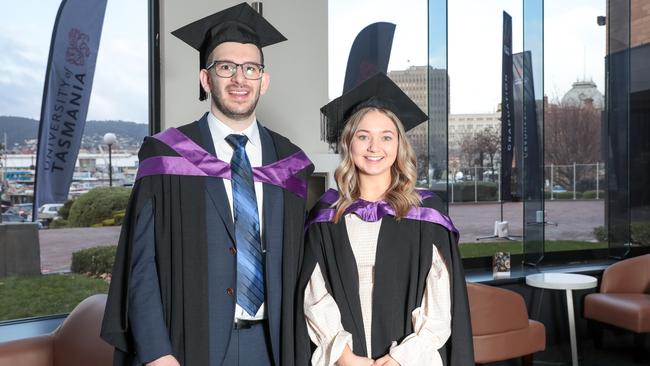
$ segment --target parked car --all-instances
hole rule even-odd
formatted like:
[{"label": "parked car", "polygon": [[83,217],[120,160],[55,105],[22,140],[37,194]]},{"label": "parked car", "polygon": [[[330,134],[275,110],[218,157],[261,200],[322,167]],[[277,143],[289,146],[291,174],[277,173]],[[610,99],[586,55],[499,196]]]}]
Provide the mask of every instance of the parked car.
[{"label": "parked car", "polygon": [[555,193],[563,193],[568,191],[565,188],[558,184],[557,184],[553,186],[552,192]]},{"label": "parked car", "polygon": [[42,205],[39,209],[38,214],[37,220],[41,223],[43,227],[48,227],[51,222],[59,217],[58,212],[64,204],[61,203],[51,203]]},{"label": "parked car", "polygon": [[25,203],[21,204],[16,204],[8,209],[7,212],[22,216],[23,217],[27,218],[31,217],[33,204],[31,203]]},{"label": "parked car", "polygon": [[6,213],[2,213],[2,222],[4,223],[13,222],[11,223],[20,222],[27,222],[27,219],[24,217],[13,213],[5,212]]}]

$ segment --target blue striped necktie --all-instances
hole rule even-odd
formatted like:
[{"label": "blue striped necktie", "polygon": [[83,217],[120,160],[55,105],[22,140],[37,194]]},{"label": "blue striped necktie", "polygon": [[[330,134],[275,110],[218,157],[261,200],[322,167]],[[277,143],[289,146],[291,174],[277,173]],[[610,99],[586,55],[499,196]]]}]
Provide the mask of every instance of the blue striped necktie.
[{"label": "blue striped necktie", "polygon": [[264,281],[259,218],[251,165],[245,150],[245,146],[248,140],[246,136],[231,134],[226,137],[226,141],[233,147],[233,154],[230,165],[231,165],[234,221],[237,252],[237,304],[251,315],[255,315],[264,300]]}]

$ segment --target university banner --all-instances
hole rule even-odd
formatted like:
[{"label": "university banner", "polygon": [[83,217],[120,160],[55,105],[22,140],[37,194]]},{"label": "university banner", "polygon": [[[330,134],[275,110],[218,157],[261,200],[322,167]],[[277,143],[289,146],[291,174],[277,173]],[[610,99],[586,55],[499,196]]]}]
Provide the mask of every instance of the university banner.
[{"label": "university banner", "polygon": [[503,16],[502,64],[502,86],[501,109],[501,201],[508,201],[512,199],[511,190],[512,168],[513,152],[515,144],[514,108],[513,87],[513,68],[512,45],[512,19],[510,15],[504,11]]},{"label": "university banner", "polygon": [[523,128],[524,114],[524,61],[524,53],[514,53],[512,59],[513,80],[513,107],[512,112],[514,124],[514,128],[517,133],[514,138],[515,143],[514,154],[514,166],[516,167],[514,180],[516,196],[520,198],[523,197],[524,183],[523,177],[524,157],[523,151],[524,143],[524,138],[525,132]]},{"label": "university banner", "polygon": [[522,185],[522,198],[529,201],[543,199],[540,194],[540,182],[543,182],[543,170],[541,169],[542,163],[540,152],[541,141],[540,136],[538,115],[543,109],[542,105],[537,106],[542,101],[536,99],[534,85],[531,51],[524,51],[526,52],[516,54],[513,60],[513,69],[516,70],[515,81],[515,88],[519,89],[515,94],[519,94],[521,99],[516,102],[521,105],[521,130],[520,144],[516,148],[522,162],[520,170],[519,168]]},{"label": "university banner", "polygon": [[344,83],[343,94],[378,72],[387,73],[387,69],[390,57],[395,28],[395,24],[384,22],[378,22],[369,25],[359,32],[352,45],[348,59]]},{"label": "university banner", "polygon": [[66,201],[78,154],[86,119],[106,6],[106,0],[63,0],[59,8],[54,24],[46,73],[40,119],[34,195],[34,209],[33,219],[36,220],[38,207],[46,203],[58,203]]}]

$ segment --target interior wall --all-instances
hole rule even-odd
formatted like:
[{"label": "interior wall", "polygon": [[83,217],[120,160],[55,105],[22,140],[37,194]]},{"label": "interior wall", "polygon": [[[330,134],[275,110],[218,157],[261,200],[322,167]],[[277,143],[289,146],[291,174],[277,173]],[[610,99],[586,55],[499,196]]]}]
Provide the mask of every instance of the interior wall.
[{"label": "interior wall", "polygon": [[[310,156],[328,151],[327,145],[320,140],[320,107],[328,102],[328,41],[327,37],[328,15],[327,0],[275,0],[263,2],[263,15],[289,40],[264,49],[266,69],[271,76],[270,90],[260,100],[257,110],[257,117],[266,126],[290,139],[299,146]],[[161,129],[179,126],[200,118],[209,108],[209,101],[199,102],[198,97],[198,53],[169,32],[198,19],[241,2],[233,0],[210,1],[189,0],[183,1],[161,1],[160,9],[161,93]],[[317,170],[326,171],[331,168],[317,166]]]}]

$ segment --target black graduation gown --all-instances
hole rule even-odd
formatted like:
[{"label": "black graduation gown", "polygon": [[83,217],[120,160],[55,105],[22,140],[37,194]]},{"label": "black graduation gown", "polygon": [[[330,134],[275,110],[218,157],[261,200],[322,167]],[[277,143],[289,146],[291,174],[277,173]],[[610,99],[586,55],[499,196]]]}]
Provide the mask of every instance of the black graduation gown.
[{"label": "black graduation gown", "polygon": [[[373,354],[367,355],[358,286],[358,274],[355,259],[350,245],[344,218],[336,224],[332,222],[320,222],[312,224],[307,228],[305,254],[298,285],[297,297],[296,346],[297,365],[309,365],[314,346],[310,341],[304,317],[304,292],[316,264],[320,266],[328,290],[335,300],[340,311],[343,328],[352,334],[355,354],[376,359],[388,353],[392,341],[400,341],[413,332],[411,312],[420,306],[432,260],[432,244],[435,244],[449,271],[452,322],[450,338],[439,351],[444,365],[474,365],[471,326],[464,273],[455,237],[443,226],[429,222],[403,218],[398,222],[393,216],[387,215],[382,219],[376,251],[375,278],[373,291],[372,330],[371,338]],[[433,208],[442,212],[442,203],[436,195],[423,200],[422,206]],[[330,205],[318,203],[311,214]]]},{"label": "black graduation gown", "polygon": [[[204,213],[209,200],[213,199],[206,191],[206,186],[221,178],[168,175],[153,175],[143,177],[135,183],[122,228],[101,332],[101,337],[116,348],[114,365],[132,365],[134,345],[128,322],[127,304],[130,273],[131,254],[134,237],[135,224],[138,213],[147,202],[153,202],[154,213],[156,261],[165,323],[167,327],[174,355],[182,365],[203,366],[210,364],[210,305],[209,301],[207,232],[214,223],[207,224]],[[295,286],[303,253],[303,231],[306,214],[305,200],[287,190],[280,190],[284,209],[282,214],[282,281],[280,343],[281,365],[292,365],[294,350],[293,331]],[[139,153],[140,161],[156,156],[177,156],[178,154],[165,144],[153,138],[146,137]],[[267,129],[273,142],[278,160],[296,153],[300,149],[287,139]],[[200,123],[205,123],[205,115],[201,120],[181,127],[180,131],[199,145],[207,149],[202,141],[205,128],[201,129]],[[312,164],[297,174],[302,179],[306,180],[313,170]],[[228,205],[221,204],[219,210],[229,210]],[[223,317],[232,322],[232,314]]]}]

